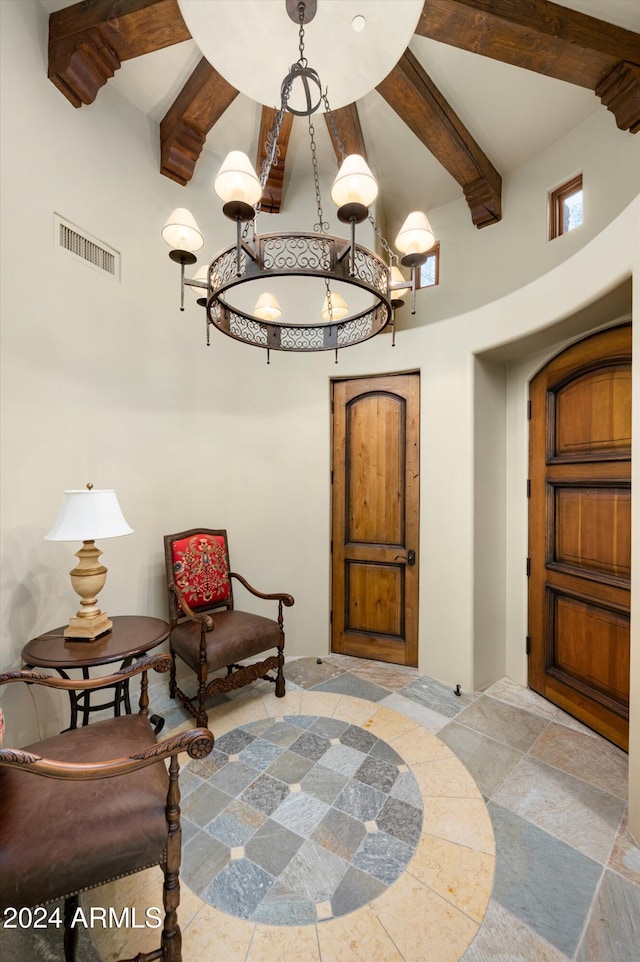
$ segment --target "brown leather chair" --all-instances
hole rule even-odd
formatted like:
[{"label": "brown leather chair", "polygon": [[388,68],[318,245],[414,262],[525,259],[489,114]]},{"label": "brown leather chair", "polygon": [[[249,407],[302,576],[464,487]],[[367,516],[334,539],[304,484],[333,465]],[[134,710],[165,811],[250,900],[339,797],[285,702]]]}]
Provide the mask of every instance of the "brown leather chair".
[{"label": "brown leather chair", "polygon": [[[205,728],[186,731],[157,743],[148,716],[147,669],[169,671],[171,660],[167,654],[148,657],[109,676],[82,681],[54,678],[27,670],[0,674],[0,684],[19,681],[65,689],[102,688],[141,673],[140,714],[118,716],[73,730],[20,749],[0,749],[0,909],[42,906],[64,898],[64,953],[66,962],[74,962],[78,928],[71,925],[81,892],[159,864],[164,871],[164,920],[159,949],[134,956],[137,962],[181,962],[181,935],[177,920],[181,842],[178,752],[186,752],[195,759],[208,755],[213,746],[213,734]],[[168,771],[164,760],[170,758]]]},{"label": "brown leather chair", "polygon": [[[227,535],[224,529],[194,528],[164,537],[170,616],[170,648],[173,661],[170,679],[170,696],[178,698],[200,726],[209,724],[204,703],[214,695],[234,690],[261,677],[274,683],[276,697],[285,696],[283,608],[294,605],[294,598],[287,593],[263,593],[255,589],[240,575],[230,570]],[[233,578],[258,599],[278,601],[278,620],[234,609]],[[176,655],[197,675],[198,688],[194,696],[187,695],[176,684]],[[277,654],[247,665],[238,664],[242,660],[254,657],[271,649],[277,649]],[[226,676],[209,679],[209,675],[225,668]]]}]

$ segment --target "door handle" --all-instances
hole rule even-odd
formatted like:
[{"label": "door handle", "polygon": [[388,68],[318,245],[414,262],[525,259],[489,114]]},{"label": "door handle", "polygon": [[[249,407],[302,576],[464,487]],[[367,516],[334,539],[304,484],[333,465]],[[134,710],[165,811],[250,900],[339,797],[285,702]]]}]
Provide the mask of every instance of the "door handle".
[{"label": "door handle", "polygon": [[416,558],[416,554],[414,549],[408,549],[406,557],[404,557],[399,555],[395,556],[395,560],[400,560],[405,562],[409,566],[415,565]]}]

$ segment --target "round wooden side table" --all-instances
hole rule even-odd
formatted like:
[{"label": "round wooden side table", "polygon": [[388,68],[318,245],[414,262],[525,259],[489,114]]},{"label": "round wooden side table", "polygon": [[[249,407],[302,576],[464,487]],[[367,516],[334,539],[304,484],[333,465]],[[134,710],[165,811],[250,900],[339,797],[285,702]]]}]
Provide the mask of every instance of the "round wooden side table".
[{"label": "round wooden side table", "polygon": [[[113,630],[94,641],[80,641],[65,639],[63,626],[41,635],[29,641],[22,650],[22,660],[26,668],[50,668],[56,670],[61,677],[69,679],[68,670],[81,669],[83,679],[89,679],[91,668],[120,661],[119,669],[129,667],[133,662],[167,639],[170,627],[164,620],[152,617],[135,616],[113,616]],[[89,691],[79,692],[69,690],[71,717],[69,729],[77,728],[79,711],[82,717],[81,725],[88,725],[90,713],[113,707],[115,716],[120,715],[123,707],[126,713],[131,713],[129,689],[129,678],[112,686],[93,692]],[[114,693],[112,701],[91,704],[91,697],[112,689]]]}]

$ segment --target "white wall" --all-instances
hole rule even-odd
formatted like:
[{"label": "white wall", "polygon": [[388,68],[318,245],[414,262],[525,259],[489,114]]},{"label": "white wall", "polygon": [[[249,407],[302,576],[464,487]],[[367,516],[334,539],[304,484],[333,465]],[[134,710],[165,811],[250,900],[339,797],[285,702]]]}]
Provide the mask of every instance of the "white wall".
[{"label": "white wall", "polygon": [[[416,318],[404,314],[395,349],[387,334],[342,353],[337,367],[331,354],[266,356],[214,332],[210,349],[204,346],[204,316],[193,303],[178,313],[178,269],[170,263],[158,232],[172,206],[191,206],[209,240],[208,254],[231,239],[210,187],[218,158],[203,154],[192,184],[183,190],[158,174],[158,131],[107,85],[91,107],[74,110],[46,78],[46,15],[37,0],[2,0],[2,21],[2,402],[1,517],[2,531],[1,666],[16,667],[26,640],[65,621],[78,605],[67,580],[76,546],[42,541],[57,512],[63,489],[93,484],[115,488],[134,535],[101,544],[110,576],[100,598],[111,614],[165,614],[162,534],[201,523],[229,528],[233,566],[259,588],[293,592],[296,607],[286,612],[287,647],[290,654],[324,654],[329,645],[330,378],[420,369],[422,383],[420,669],[452,685],[477,686],[504,672],[525,682],[526,577],[526,415],[521,400],[537,360],[516,361],[615,318],[579,313],[640,270],[640,163],[640,138],[620,133],[604,110],[544,155],[508,180],[503,223],[479,232],[472,228],[464,200],[433,214],[443,251],[441,287],[420,294]],[[587,197],[587,225],[548,245],[540,194],[574,172],[584,151],[586,186],[598,184],[595,198]],[[123,253],[122,284],[117,284],[53,248],[54,210]],[[61,727],[65,700],[11,690],[2,695],[14,744]],[[266,220],[265,230],[314,215],[307,184],[294,177],[287,187],[288,213]],[[640,720],[632,716],[632,773],[639,786]],[[632,700],[640,700],[638,657],[634,655]],[[562,321],[577,314],[570,336]]]}]

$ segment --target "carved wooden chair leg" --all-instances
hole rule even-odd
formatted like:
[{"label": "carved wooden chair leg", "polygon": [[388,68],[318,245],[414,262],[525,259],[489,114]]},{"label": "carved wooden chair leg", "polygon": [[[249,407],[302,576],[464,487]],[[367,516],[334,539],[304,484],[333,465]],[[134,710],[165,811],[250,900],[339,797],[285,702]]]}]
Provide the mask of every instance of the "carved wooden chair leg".
[{"label": "carved wooden chair leg", "polygon": [[63,941],[65,962],[75,962],[78,938],[78,927],[71,927],[78,907],[78,894],[67,897],[64,901],[64,934]]},{"label": "carved wooden chair leg", "polygon": [[284,661],[283,646],[278,647],[278,665],[276,679],[275,691],[276,697],[281,698],[285,696],[285,679],[283,671]]},{"label": "carved wooden chair leg", "polygon": [[176,657],[175,653],[171,647],[171,663],[169,683],[169,693],[171,698],[174,699],[176,696]]}]

